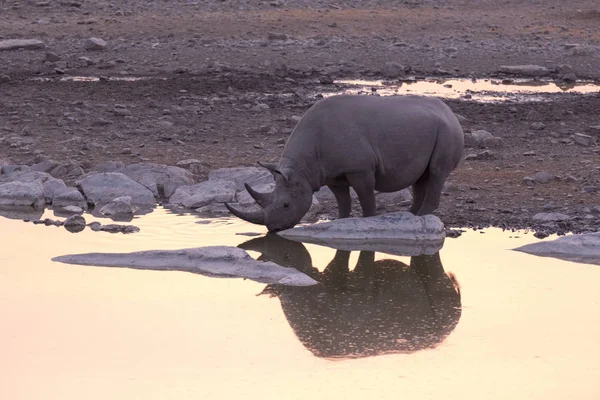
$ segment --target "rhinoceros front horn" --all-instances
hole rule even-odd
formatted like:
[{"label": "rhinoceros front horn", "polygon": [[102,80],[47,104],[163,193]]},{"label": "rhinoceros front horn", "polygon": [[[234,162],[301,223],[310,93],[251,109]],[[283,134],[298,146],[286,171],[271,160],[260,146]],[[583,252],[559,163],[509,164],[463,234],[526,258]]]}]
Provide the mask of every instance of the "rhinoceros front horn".
[{"label": "rhinoceros front horn", "polygon": [[258,205],[264,208],[265,207],[272,203],[274,195],[273,192],[269,193],[261,193],[257,192],[253,189],[246,182],[244,185],[246,189],[251,196],[256,202]]},{"label": "rhinoceros front horn", "polygon": [[265,219],[264,214],[262,210],[256,211],[252,211],[244,212],[236,209],[231,206],[227,203],[223,203],[229,211],[236,216],[248,222],[261,225],[265,225]]}]

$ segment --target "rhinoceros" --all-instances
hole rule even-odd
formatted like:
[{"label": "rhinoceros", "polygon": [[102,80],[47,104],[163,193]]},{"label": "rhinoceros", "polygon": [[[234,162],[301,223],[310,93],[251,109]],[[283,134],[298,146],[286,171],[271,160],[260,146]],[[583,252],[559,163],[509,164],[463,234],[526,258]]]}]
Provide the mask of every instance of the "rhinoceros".
[{"label": "rhinoceros", "polygon": [[292,287],[281,285],[268,285],[261,294],[278,297],[287,320],[300,342],[316,356],[331,358],[354,358],[396,353],[409,353],[436,347],[452,333],[460,320],[462,312],[460,285],[453,274],[445,272],[438,252],[432,255],[420,255],[411,257],[409,265],[394,259],[375,259],[375,252],[360,251],[354,270],[349,268],[350,251],[337,250],[334,257],[323,271],[314,267],[309,253],[302,243],[290,241],[272,233],[263,237],[252,239],[237,246],[243,249],[261,252],[259,260],[275,262],[280,265],[294,268],[318,281],[319,285],[307,287]]},{"label": "rhinoceros", "polygon": [[258,162],[273,174],[276,184],[272,193],[258,193],[246,184],[246,189],[262,209],[258,211],[242,211],[225,204],[233,214],[249,222],[264,225],[273,232],[291,228],[299,222],[311,206],[313,193],[325,185],[329,187],[337,200],[340,218],[350,217],[351,207],[350,186],[357,194],[364,216],[376,215],[375,191],[392,192],[413,186],[413,202],[409,211],[416,215],[430,214],[438,207],[444,182],[463,157],[464,135],[458,119],[449,107],[439,99],[419,96],[397,96],[387,97],[356,95],[339,95],[326,98],[314,104],[300,120],[286,143],[279,164]]}]

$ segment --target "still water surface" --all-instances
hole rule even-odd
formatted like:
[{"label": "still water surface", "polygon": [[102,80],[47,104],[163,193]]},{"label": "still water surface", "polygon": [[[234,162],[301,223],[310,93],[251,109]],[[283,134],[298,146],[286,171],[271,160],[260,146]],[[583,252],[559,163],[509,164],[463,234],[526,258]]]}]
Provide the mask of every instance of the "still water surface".
[{"label": "still water surface", "polygon": [[[241,279],[212,278],[188,273],[79,266],[51,262],[53,256],[89,252],[125,252],[155,249],[175,249],[213,245],[238,245],[253,239],[236,233],[265,231],[237,220],[222,219],[199,225],[195,215],[176,216],[161,209],[133,221],[142,231],[125,236],[87,230],[74,235],[62,228],[48,227],[0,218],[0,333],[1,399],[296,399],[302,398],[359,399],[429,399],[450,398],[473,399],[600,399],[600,267],[532,256],[509,249],[538,240],[531,235],[505,233],[491,228],[484,233],[469,231],[457,239],[448,239],[439,255],[444,271],[452,273],[460,285],[460,298],[450,294],[448,282],[415,288],[415,259],[376,253],[373,264],[369,254],[344,254],[313,244],[295,248],[282,262],[315,267],[320,278],[346,279],[346,291],[335,290],[325,284],[314,293],[301,293]],[[428,330],[419,324],[423,303],[423,290],[432,309],[441,304],[444,331],[439,335],[409,334],[405,331]],[[438,339],[390,348],[390,329],[399,329],[398,345],[409,343],[416,336]],[[371,266],[372,281],[357,279],[365,265]],[[352,271],[335,275],[336,266],[348,262]],[[271,252],[284,247],[276,243]],[[257,258],[261,253],[248,251]]]},{"label": "still water surface", "polygon": [[579,82],[564,86],[560,86],[551,81],[511,80],[506,83],[491,79],[481,79],[477,80],[454,78],[452,79],[431,79],[401,82],[392,82],[353,80],[341,80],[335,82],[348,88],[343,92],[348,94],[371,93],[374,88],[378,94],[386,96],[393,95],[421,95],[455,99],[467,97],[479,102],[515,101],[519,102],[538,101],[550,101],[547,95],[565,93],[581,95],[600,93],[600,85],[592,82]]}]

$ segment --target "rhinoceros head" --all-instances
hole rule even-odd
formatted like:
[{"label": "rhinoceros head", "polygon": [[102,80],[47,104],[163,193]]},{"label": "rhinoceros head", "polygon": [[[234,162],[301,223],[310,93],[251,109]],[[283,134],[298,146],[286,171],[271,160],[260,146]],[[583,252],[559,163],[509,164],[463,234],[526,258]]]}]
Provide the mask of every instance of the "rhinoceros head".
[{"label": "rhinoceros head", "polygon": [[273,174],[276,183],[274,191],[270,193],[261,193],[254,191],[247,183],[245,186],[249,193],[263,210],[249,212],[238,210],[226,203],[224,204],[232,213],[240,218],[252,223],[266,225],[269,231],[275,232],[291,228],[296,225],[309,210],[312,203],[312,190],[308,182],[291,168],[277,168],[276,164],[264,163],[259,164],[268,169]]}]

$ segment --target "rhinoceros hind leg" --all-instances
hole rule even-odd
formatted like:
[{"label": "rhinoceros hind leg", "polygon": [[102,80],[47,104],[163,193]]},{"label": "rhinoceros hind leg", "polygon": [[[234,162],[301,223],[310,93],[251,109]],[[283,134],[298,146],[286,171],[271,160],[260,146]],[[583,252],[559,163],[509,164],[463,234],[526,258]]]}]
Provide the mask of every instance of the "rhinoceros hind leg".
[{"label": "rhinoceros hind leg", "polygon": [[346,218],[350,216],[351,208],[351,199],[348,185],[339,184],[341,185],[328,185],[329,188],[333,193],[336,199],[338,206],[338,212],[339,210],[338,218]]},{"label": "rhinoceros hind leg", "polygon": [[373,175],[368,173],[354,173],[352,174],[347,174],[347,178],[350,185],[355,191],[357,193],[364,217],[367,217],[376,215],[376,204],[374,188],[375,190],[375,179]]},{"label": "rhinoceros hind leg", "polygon": [[443,188],[445,177],[434,176],[430,176],[426,181],[425,188],[425,195],[422,202],[421,206],[415,215],[421,216],[431,214],[438,208],[440,201],[441,193]]},{"label": "rhinoceros hind leg", "polygon": [[413,199],[412,204],[409,210],[412,214],[417,215],[422,205],[426,195],[427,189],[428,178],[428,174],[424,174],[416,183],[413,184],[412,189]]}]

